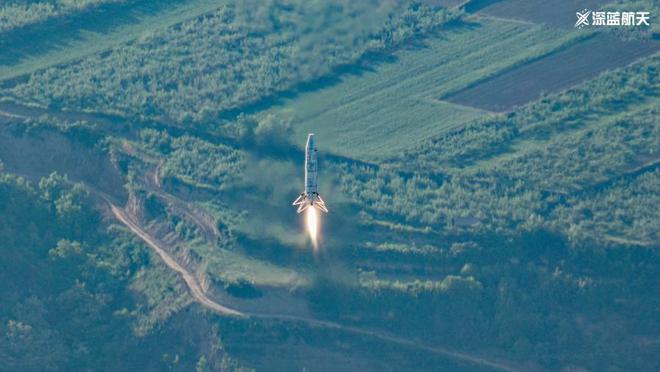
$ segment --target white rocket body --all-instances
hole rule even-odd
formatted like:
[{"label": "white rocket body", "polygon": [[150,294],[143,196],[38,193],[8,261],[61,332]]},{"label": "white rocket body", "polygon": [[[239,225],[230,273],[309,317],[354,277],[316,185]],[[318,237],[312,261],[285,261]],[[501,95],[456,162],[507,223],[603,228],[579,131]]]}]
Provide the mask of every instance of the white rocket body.
[{"label": "white rocket body", "polygon": [[318,173],[316,148],[314,134],[310,133],[307,140],[305,155],[305,189],[293,203],[294,206],[298,206],[297,212],[300,213],[310,207],[314,207],[326,213],[328,212],[324,202],[317,190],[317,177]]}]

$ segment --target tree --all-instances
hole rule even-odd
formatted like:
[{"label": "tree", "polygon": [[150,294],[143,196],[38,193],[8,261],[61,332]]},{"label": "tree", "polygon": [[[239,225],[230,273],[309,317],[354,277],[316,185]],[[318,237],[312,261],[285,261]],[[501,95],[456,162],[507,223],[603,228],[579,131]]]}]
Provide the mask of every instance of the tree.
[{"label": "tree", "polygon": [[255,136],[258,143],[273,145],[271,144],[280,145],[288,143],[293,135],[293,131],[291,123],[293,119],[289,116],[285,116],[269,113],[259,121],[255,130]]},{"label": "tree", "polygon": [[199,359],[196,365],[196,372],[208,372],[209,370],[208,366],[208,362],[205,356],[203,354]]}]

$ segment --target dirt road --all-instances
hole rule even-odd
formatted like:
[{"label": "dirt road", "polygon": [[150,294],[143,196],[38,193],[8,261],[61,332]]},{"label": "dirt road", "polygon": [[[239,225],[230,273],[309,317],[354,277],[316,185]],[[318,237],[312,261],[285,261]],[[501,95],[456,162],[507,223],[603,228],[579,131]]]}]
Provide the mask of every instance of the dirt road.
[{"label": "dirt road", "polygon": [[476,356],[440,347],[429,346],[406,339],[371,330],[348,326],[333,322],[295,316],[251,313],[247,313],[219,304],[208,297],[194,275],[181,266],[160,244],[156,239],[152,237],[137,224],[127,212],[108,201],[112,214],[123,224],[142,240],[159,255],[166,265],[178,273],[182,277],[194,299],[203,306],[219,314],[229,316],[281,321],[290,321],[303,323],[313,327],[339,330],[355,334],[372,337],[377,339],[423,350],[464,362],[503,371],[516,371],[517,369],[502,363]]},{"label": "dirt road", "polygon": [[[418,342],[373,330],[365,329],[317,319],[288,315],[249,313],[225,306],[216,302],[207,295],[195,275],[187,270],[172,257],[162,242],[152,236],[140,226],[135,217],[125,210],[116,206],[111,197],[87,184],[88,190],[103,204],[108,206],[113,216],[149,246],[163,261],[168,267],[178,273],[184,281],[193,299],[206,308],[221,315],[242,318],[250,318],[271,321],[298,322],[311,327],[337,330],[358,335],[365,336],[384,341],[429,352],[474,366],[478,366],[496,370],[513,371],[520,369],[513,367],[507,363],[484,358],[479,356],[456,351],[442,347],[431,346]],[[204,231],[208,238],[216,237],[219,232],[185,202],[160,190],[160,183],[156,171],[150,181],[146,182],[147,186],[166,200],[189,218]],[[20,113],[0,111],[0,117],[11,119],[23,119],[28,118]]]},{"label": "dirt road", "polygon": [[194,275],[187,271],[162,248],[160,246],[156,240],[143,230],[121,209],[110,203],[111,211],[116,218],[141,239],[159,255],[166,265],[181,275],[194,299],[205,307],[210,309],[223,315],[245,317],[245,314],[237,310],[226,307],[211,300],[204,292],[201,286],[197,281]]}]

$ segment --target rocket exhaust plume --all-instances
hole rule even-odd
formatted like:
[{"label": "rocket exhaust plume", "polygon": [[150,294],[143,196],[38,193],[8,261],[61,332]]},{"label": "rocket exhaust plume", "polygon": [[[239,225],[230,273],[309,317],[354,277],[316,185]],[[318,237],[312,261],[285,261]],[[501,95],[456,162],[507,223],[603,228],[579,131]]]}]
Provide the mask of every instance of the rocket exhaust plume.
[{"label": "rocket exhaust plume", "polygon": [[319,219],[318,213],[315,208],[308,208],[306,211],[306,223],[309,236],[313,245],[314,249],[318,248]]},{"label": "rocket exhaust plume", "polygon": [[297,214],[306,211],[306,223],[308,232],[315,250],[318,245],[318,237],[320,227],[318,211],[328,212],[324,201],[318,193],[317,186],[317,176],[318,172],[317,165],[316,150],[314,134],[310,133],[307,140],[305,154],[305,189],[293,203],[294,206],[297,206]]}]

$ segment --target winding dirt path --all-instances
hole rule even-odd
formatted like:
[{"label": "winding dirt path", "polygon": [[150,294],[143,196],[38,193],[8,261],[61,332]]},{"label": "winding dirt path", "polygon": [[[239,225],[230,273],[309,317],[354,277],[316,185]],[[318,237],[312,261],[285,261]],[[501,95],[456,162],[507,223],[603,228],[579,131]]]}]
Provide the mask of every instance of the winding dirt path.
[{"label": "winding dirt path", "polygon": [[[316,328],[331,329],[368,337],[437,354],[463,363],[503,371],[516,371],[521,369],[504,362],[484,358],[479,356],[452,350],[447,348],[427,345],[411,340],[373,330],[365,329],[333,322],[298,316],[270,314],[249,313],[225,306],[216,302],[208,296],[194,275],[182,266],[163,248],[164,244],[144,230],[140,226],[133,216],[125,210],[115,205],[109,196],[87,184],[87,189],[94,195],[103,200],[104,204],[108,206],[113,216],[149,246],[163,261],[168,267],[176,272],[181,276],[194,300],[204,307],[221,315],[242,318],[262,319],[272,321],[297,322]],[[217,236],[218,231],[201,218],[184,202],[171,195],[160,191],[160,180],[156,171],[151,177],[147,177],[147,186],[190,218],[204,231],[207,237]],[[22,114],[0,110],[0,118],[15,119],[24,119],[29,118]]]},{"label": "winding dirt path", "polygon": [[208,297],[196,279],[195,276],[186,270],[161,247],[157,241],[135,223],[126,212],[110,203],[111,211],[116,218],[141,239],[158,254],[168,267],[180,274],[188,287],[193,298],[205,307],[223,315],[245,317],[246,314],[234,309],[222,305],[215,302]]},{"label": "winding dirt path", "polygon": [[377,339],[423,350],[464,362],[503,371],[516,371],[517,369],[506,364],[461,352],[454,351],[446,348],[430,346],[384,333],[340,324],[334,322],[295,316],[252,313],[246,313],[220,304],[208,297],[194,275],[181,266],[165,249],[161,247],[159,242],[140,227],[127,212],[116,206],[105,197],[112,213],[116,218],[143,241],[159,255],[166,265],[179,274],[187,285],[193,298],[204,307],[222,315],[246,318],[300,322],[313,327],[338,330],[355,334],[372,337]]}]

